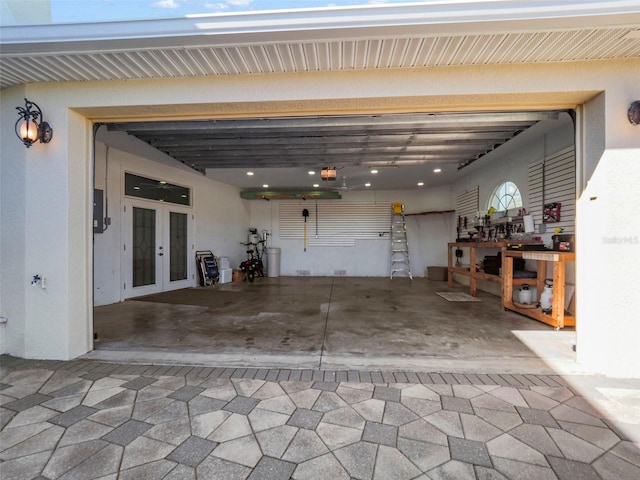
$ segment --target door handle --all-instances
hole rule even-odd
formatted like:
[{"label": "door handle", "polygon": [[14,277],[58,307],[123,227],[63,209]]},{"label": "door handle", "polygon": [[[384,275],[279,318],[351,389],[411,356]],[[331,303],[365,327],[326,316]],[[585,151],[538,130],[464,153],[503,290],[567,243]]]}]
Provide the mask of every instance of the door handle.
[{"label": "door handle", "polygon": [[163,256],[163,254],[161,251],[159,254],[158,252],[158,256]]}]

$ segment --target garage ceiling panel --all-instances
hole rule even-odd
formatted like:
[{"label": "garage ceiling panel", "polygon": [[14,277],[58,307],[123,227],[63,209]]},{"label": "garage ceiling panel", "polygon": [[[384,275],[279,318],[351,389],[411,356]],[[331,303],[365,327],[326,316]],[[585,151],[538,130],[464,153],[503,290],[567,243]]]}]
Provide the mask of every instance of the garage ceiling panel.
[{"label": "garage ceiling panel", "polygon": [[196,121],[132,122],[108,124],[110,131],[127,132],[186,165],[203,172],[210,169],[273,168],[334,166],[339,168],[359,166],[402,166],[434,163],[461,166],[471,163],[543,120],[551,120],[558,117],[558,112],[496,112],[498,113],[407,114],[274,118]]}]

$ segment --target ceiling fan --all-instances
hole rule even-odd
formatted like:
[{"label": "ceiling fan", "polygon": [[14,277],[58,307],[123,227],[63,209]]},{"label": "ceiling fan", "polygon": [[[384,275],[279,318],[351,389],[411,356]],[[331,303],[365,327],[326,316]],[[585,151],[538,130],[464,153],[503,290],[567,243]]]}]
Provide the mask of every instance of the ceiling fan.
[{"label": "ceiling fan", "polygon": [[371,185],[367,183],[364,183],[356,185],[349,185],[347,182],[347,177],[342,175],[341,180],[341,184],[338,186],[332,187],[328,187],[334,190],[341,191],[349,191],[359,189],[362,187],[367,187]]}]

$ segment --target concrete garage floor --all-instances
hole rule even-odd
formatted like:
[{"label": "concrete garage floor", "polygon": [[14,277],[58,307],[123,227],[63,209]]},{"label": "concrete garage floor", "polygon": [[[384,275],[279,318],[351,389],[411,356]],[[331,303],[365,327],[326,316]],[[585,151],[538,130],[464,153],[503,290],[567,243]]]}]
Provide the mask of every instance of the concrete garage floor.
[{"label": "concrete garage floor", "polygon": [[531,319],[503,310],[498,297],[480,291],[476,302],[450,302],[435,294],[442,291],[467,292],[465,287],[448,288],[445,282],[437,282],[422,278],[394,278],[290,277],[268,278],[256,278],[255,283],[243,282],[166,292],[95,309],[94,329],[98,336],[95,348],[86,358],[112,361],[173,363],[208,365],[328,369],[357,369],[499,373],[580,374],[571,346],[576,338],[573,329],[559,331]]},{"label": "concrete garage floor", "polygon": [[[92,354],[70,361],[39,361],[0,356],[0,470],[2,479],[97,480],[156,479],[295,480],[441,480],[445,479],[494,480],[544,479],[636,480],[640,475],[640,380],[611,379],[593,375],[570,375],[554,368],[576,365],[569,354],[573,331],[559,331],[501,309],[498,297],[480,293],[479,302],[448,302],[434,293],[448,290],[445,284],[421,279],[276,278],[256,280],[255,284],[235,284],[177,291],[96,309],[95,326],[101,340]],[[279,363],[283,368],[264,368]]]}]

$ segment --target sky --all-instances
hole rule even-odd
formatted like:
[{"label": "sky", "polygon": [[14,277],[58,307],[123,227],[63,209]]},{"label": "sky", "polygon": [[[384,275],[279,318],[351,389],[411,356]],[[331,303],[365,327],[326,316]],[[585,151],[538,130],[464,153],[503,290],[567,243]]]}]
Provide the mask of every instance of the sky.
[{"label": "sky", "polygon": [[251,11],[275,10],[309,8],[336,6],[340,7],[345,6],[387,4],[413,3],[417,0],[51,0],[51,19],[53,23],[100,21],[113,21],[149,19],[158,18],[177,18],[195,14],[233,13]]}]

